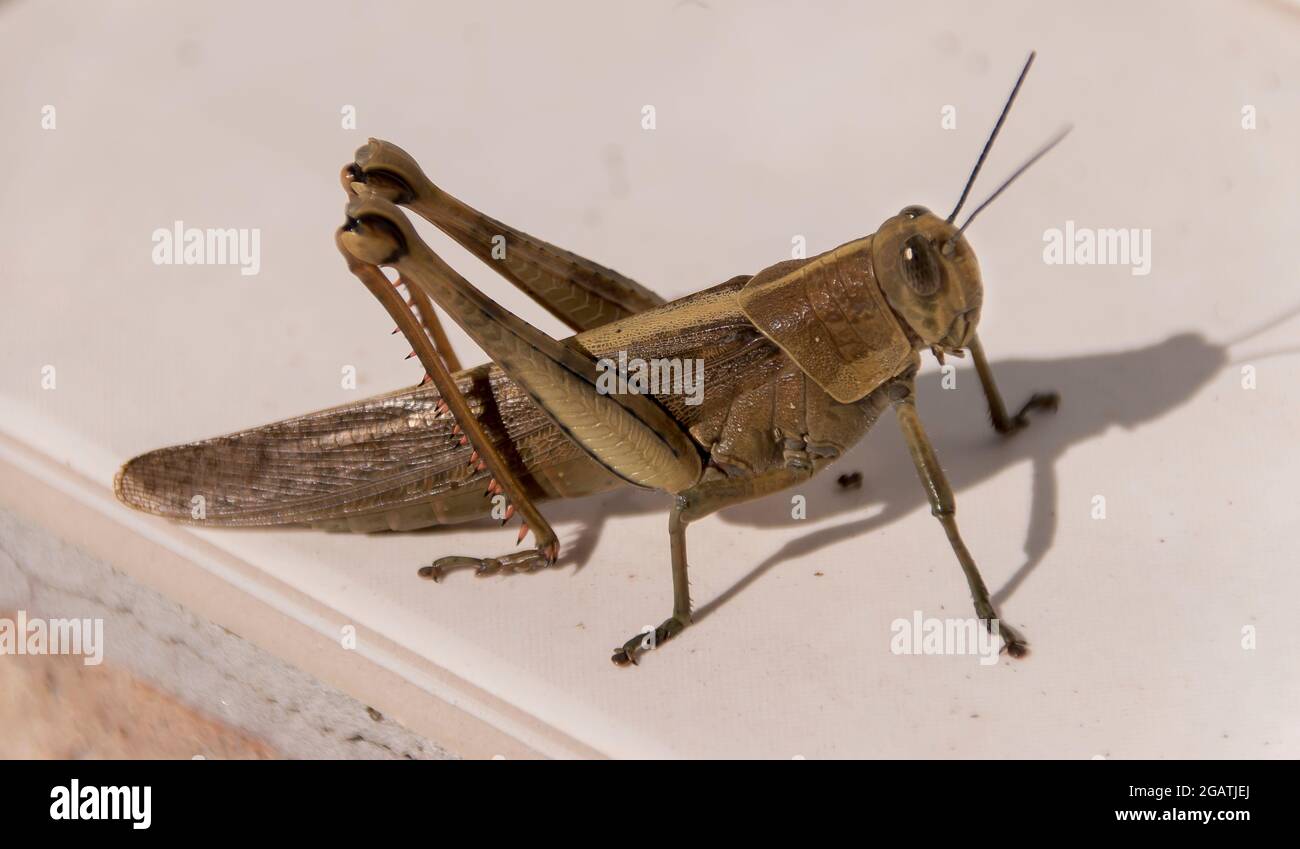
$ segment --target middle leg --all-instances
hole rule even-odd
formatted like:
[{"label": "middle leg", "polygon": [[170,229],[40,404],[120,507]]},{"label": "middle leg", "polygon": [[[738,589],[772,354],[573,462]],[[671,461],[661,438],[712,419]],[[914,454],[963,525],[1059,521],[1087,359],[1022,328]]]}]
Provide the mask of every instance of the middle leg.
[{"label": "middle leg", "polygon": [[673,614],[651,632],[642,631],[613,652],[612,661],[617,665],[637,664],[639,655],[674,637],[691,624],[691,617],[686,544],[686,529],[688,524],[723,508],[767,495],[808,480],[813,473],[813,463],[805,451],[790,452],[785,466],[752,477],[716,478],[702,481],[690,489],[677,495],[669,519],[669,531],[673,588]]}]

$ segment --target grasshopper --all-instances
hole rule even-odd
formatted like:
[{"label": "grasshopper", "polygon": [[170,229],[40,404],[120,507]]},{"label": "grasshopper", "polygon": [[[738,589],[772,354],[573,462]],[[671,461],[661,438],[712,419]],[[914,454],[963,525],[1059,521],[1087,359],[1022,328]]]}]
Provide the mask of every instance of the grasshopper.
[{"label": "grasshopper", "polygon": [[[391,314],[427,373],[421,385],[230,435],[149,452],[127,462],[114,479],[117,497],[137,510],[189,521],[194,497],[204,497],[206,526],[301,525],[353,531],[407,530],[484,518],[505,504],[501,523],[520,515],[519,545],[531,529],[536,545],[497,557],[442,556],[419,572],[434,581],[456,567],[472,567],[480,575],[547,568],[559,559],[559,540],[536,505],[547,499],[583,496],[629,485],[672,494],[669,525],[673,613],[651,633],[636,634],[613,652],[616,665],[635,664],[642,653],[675,637],[691,623],[686,527],[722,508],[802,484],[845,453],[892,408],[932,508],[966,576],[978,617],[999,634],[1009,655],[1024,656],[1027,642],[1000,618],[956,523],[954,496],[916,410],[915,381],[922,353],[972,355],[995,430],[1009,436],[1027,425],[1031,411],[1056,409],[1055,393],[1036,393],[1012,416],[1006,410],[976,331],[982,304],[982,279],[964,232],[976,215],[1065,134],[1043,147],[958,226],[954,223],[1034,59],[1030,54],[952,213],[943,220],[922,206],[908,206],[868,235],[811,258],[786,261],[671,302],[616,272],[487,217],[434,185],[411,156],[391,143],[371,139],[341,172],[348,213],[335,241],[349,268]],[[418,236],[402,207],[431,222],[564,322],[577,335],[558,341],[511,313],[460,276]],[[674,391],[610,393],[601,390],[599,360],[622,354],[649,360],[701,360],[709,379],[702,403],[690,404]],[[488,364],[462,370],[438,321],[436,303],[492,358]]]}]

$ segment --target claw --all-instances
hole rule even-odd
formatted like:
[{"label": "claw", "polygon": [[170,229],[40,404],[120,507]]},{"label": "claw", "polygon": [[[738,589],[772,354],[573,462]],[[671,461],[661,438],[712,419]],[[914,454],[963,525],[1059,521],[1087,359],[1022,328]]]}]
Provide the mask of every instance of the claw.
[{"label": "claw", "polygon": [[1059,406],[1059,395],[1053,391],[1046,393],[1034,393],[1015,415],[1011,417],[1007,426],[998,427],[999,432],[1007,436],[1013,435],[1028,426],[1031,420],[1029,414],[1036,410],[1043,410],[1049,412],[1055,412]]},{"label": "claw", "polygon": [[1022,636],[1013,628],[999,622],[999,633],[1003,644],[999,652],[1006,652],[1011,658],[1022,659],[1029,654],[1029,646]]},{"label": "claw", "polygon": [[521,525],[516,544],[521,544],[527,534],[529,530],[528,524],[525,522],[521,524]]}]

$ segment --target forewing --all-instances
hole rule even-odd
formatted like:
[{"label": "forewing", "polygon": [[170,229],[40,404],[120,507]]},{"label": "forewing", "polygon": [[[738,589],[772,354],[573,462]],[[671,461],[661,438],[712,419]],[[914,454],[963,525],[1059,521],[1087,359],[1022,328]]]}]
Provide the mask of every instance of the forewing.
[{"label": "forewing", "polygon": [[[470,465],[471,448],[461,445],[450,414],[438,411],[439,394],[430,387],[409,389],[215,438],[156,450],[130,460],[117,475],[115,487],[119,499],[141,510],[166,517],[224,526],[253,526],[313,522],[392,509],[425,500],[484,476]],[[530,428],[527,410],[502,411],[495,401],[489,370],[480,368],[457,376],[463,393],[496,440],[504,430],[500,415],[515,415],[514,431]],[[534,414],[531,427],[545,427],[545,420]],[[485,405],[493,412],[483,419]]]}]

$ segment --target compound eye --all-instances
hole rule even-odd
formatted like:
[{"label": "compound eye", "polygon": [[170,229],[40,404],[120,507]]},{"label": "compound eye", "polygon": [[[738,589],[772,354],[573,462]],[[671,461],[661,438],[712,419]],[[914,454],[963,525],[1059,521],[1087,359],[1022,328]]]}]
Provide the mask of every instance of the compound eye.
[{"label": "compound eye", "polygon": [[926,207],[918,205],[910,205],[901,210],[900,215],[910,219],[914,219],[930,212]]},{"label": "compound eye", "polygon": [[942,271],[940,263],[930,242],[921,235],[914,235],[905,241],[901,249],[901,266],[904,278],[910,288],[920,296],[930,296],[937,292],[942,281]]}]

